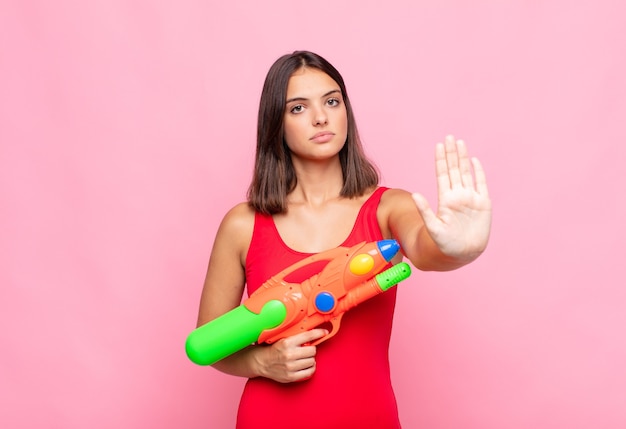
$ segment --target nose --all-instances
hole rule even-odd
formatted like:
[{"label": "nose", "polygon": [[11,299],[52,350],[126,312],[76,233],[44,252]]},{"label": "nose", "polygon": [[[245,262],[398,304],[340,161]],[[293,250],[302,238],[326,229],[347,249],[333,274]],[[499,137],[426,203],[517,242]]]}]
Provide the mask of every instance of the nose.
[{"label": "nose", "polygon": [[314,125],[317,126],[322,125],[326,125],[328,122],[328,117],[326,113],[323,108],[320,108],[315,111],[313,119],[314,119]]}]

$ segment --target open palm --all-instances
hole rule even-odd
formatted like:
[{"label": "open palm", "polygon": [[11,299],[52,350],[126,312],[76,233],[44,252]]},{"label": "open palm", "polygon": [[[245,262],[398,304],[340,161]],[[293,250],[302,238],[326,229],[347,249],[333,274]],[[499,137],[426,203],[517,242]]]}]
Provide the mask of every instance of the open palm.
[{"label": "open palm", "polygon": [[491,222],[491,205],[484,171],[477,158],[470,159],[464,141],[455,140],[453,136],[448,136],[444,142],[436,144],[436,170],[438,190],[438,206],[436,215],[422,194],[413,194],[413,198],[422,216],[428,232],[441,251],[446,255],[462,259],[473,259],[485,249],[489,238]]}]

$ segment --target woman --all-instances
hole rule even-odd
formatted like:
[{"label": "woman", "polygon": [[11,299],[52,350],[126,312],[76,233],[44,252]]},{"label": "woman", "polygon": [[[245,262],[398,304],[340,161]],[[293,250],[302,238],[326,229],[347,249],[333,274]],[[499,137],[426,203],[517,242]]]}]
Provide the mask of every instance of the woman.
[{"label": "woman", "polygon": [[[436,146],[436,167],[439,198],[437,213],[433,212],[423,196],[402,190],[379,187],[377,171],[364,155],[346,88],[339,72],[322,57],[310,52],[298,51],[278,59],[269,70],[262,92],[259,111],[256,162],[247,202],[237,205],[226,214],[217,233],[210,259],[200,305],[198,325],[202,325],[239,305],[246,285],[249,295],[271,276],[309,255],[339,246],[351,246],[361,242],[393,238],[399,242],[404,256],[419,270],[452,270],[473,261],[486,247],[490,231],[491,207],[483,171],[478,160],[469,158],[464,143],[450,136]],[[325,335],[326,331],[320,328],[286,338],[271,345],[252,346],[214,364],[215,368],[226,373],[249,378],[242,396],[237,421],[237,428],[341,428],[352,427],[399,428],[398,412],[390,380],[388,350],[395,300],[395,288],[347,312],[337,335],[316,347],[308,344]],[[299,272],[301,281],[315,273]]]}]

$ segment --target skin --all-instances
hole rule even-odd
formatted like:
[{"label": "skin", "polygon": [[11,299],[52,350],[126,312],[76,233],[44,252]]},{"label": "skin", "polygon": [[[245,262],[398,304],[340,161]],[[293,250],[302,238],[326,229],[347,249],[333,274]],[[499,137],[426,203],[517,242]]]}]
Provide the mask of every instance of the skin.
[{"label": "skin", "polygon": [[[291,76],[288,86],[284,122],[285,139],[290,150],[297,175],[297,186],[288,197],[288,213],[274,216],[275,223],[284,242],[293,249],[303,252],[315,253],[339,246],[349,234],[361,206],[374,190],[370,190],[360,198],[346,199],[339,196],[343,181],[338,154],[346,139],[347,131],[346,109],[338,85],[326,74],[316,69],[302,68]],[[491,206],[484,172],[479,161],[470,157],[463,141],[447,136],[444,142],[435,144],[435,157],[438,191],[438,205],[435,212],[421,194],[392,188],[383,194],[377,213],[378,222],[384,237],[398,239],[405,257],[418,269],[444,271],[458,268],[476,259],[484,250],[488,241],[491,222]],[[245,285],[245,262],[254,226],[254,211],[242,202],[226,214],[218,230],[210,258],[200,304],[198,327],[240,305]],[[314,329],[276,342],[272,345],[251,346],[214,364],[216,369],[229,374],[245,377],[266,377],[282,383],[293,382],[311,377],[315,371],[316,346],[305,345],[327,334],[323,329]]]}]

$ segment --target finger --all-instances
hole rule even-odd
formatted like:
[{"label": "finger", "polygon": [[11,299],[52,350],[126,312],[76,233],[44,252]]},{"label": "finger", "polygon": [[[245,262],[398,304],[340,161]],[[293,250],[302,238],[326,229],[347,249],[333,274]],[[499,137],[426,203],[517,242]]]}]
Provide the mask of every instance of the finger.
[{"label": "finger", "polygon": [[316,369],[316,361],[314,357],[300,359],[292,360],[287,363],[280,377],[281,378],[273,378],[278,381],[287,383],[300,381],[311,377],[314,373]]},{"label": "finger", "polygon": [[448,135],[445,140],[445,148],[447,169],[447,173],[449,177],[449,181],[452,188],[457,187],[462,185],[462,181],[460,169],[459,164],[459,156],[458,149],[457,145],[453,136]]},{"label": "finger", "polygon": [[306,331],[292,336],[286,339],[290,345],[297,346],[301,346],[314,341],[327,335],[328,335],[328,331],[325,329],[311,329],[313,330]]},{"label": "finger", "polygon": [[474,189],[474,180],[472,174],[472,168],[466,145],[463,140],[457,140],[456,144],[458,152],[459,166],[462,184],[464,187]]},{"label": "finger", "polygon": [[448,172],[448,168],[446,158],[446,154],[445,145],[441,143],[437,143],[435,149],[435,161],[436,175],[438,188],[440,192],[446,191],[450,189],[450,180]]},{"label": "finger", "polygon": [[312,363],[310,366],[309,366],[305,368],[294,373],[293,376],[292,381],[303,381],[308,379],[312,377],[316,370],[316,363],[314,359]]},{"label": "finger", "polygon": [[303,358],[292,361],[289,366],[289,372],[295,373],[309,369],[315,366],[316,362],[315,357],[306,357],[308,358]]},{"label": "finger", "polygon": [[476,180],[476,189],[479,194],[486,196],[488,196],[488,190],[485,173],[481,163],[477,158],[472,158],[472,163]]}]

